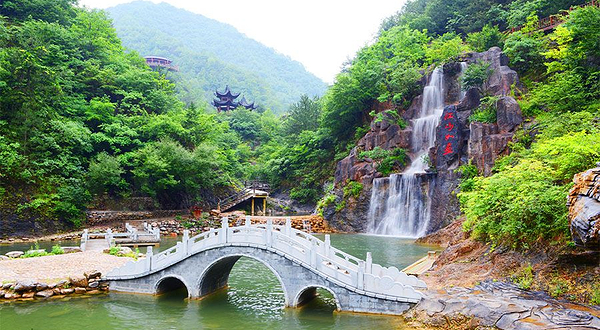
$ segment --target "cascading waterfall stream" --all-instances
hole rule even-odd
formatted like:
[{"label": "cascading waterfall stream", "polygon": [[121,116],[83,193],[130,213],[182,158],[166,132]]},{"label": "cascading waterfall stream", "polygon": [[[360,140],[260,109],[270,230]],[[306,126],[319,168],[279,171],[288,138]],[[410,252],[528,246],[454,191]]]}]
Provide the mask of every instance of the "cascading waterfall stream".
[{"label": "cascading waterfall stream", "polygon": [[[442,68],[436,68],[431,75],[429,83],[424,87],[422,104],[418,118],[413,119],[412,147],[411,152],[414,156],[409,167],[402,174],[392,174],[389,179],[389,184],[386,186],[387,178],[374,179],[373,184],[368,219],[367,233],[407,237],[420,237],[426,233],[431,214],[431,201],[427,195],[428,183],[425,174],[428,167],[428,151],[435,145],[436,131],[444,108],[443,73]],[[461,74],[466,69],[466,63],[461,63]],[[460,97],[464,97],[462,91]]]}]

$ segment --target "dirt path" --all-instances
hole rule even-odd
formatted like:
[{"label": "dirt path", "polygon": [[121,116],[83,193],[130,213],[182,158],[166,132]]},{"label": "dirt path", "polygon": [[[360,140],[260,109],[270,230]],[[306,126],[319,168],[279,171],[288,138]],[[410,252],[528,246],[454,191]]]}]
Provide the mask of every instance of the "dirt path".
[{"label": "dirt path", "polygon": [[20,280],[27,280],[40,281],[50,283],[73,276],[82,276],[84,272],[88,272],[94,270],[98,270],[104,275],[111,270],[123,265],[133,259],[125,257],[118,257],[96,251],[88,251],[76,253],[11,260],[4,260],[0,261],[0,282]]}]

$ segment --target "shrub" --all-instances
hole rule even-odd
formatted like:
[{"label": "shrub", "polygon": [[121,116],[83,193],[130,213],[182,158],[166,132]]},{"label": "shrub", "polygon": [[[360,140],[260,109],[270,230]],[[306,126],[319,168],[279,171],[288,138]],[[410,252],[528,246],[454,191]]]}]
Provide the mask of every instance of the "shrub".
[{"label": "shrub", "polygon": [[568,187],[556,184],[556,171],[549,166],[536,159],[523,159],[514,166],[507,166],[500,172],[487,178],[479,177],[474,178],[472,191],[462,191],[458,196],[467,219],[463,225],[464,229],[472,231],[472,236],[477,239],[491,242],[500,245],[508,245],[514,248],[522,247],[539,239],[548,239],[566,234],[568,230],[565,201]]},{"label": "shrub", "polygon": [[342,201],[338,204],[337,204],[335,208],[335,212],[339,212],[345,208],[346,206],[346,201],[344,200]]},{"label": "shrub", "polygon": [[461,165],[457,170],[461,175],[459,187],[461,192],[465,192],[472,191],[474,187],[474,179],[478,173],[478,168],[470,162],[467,164]]},{"label": "shrub", "polygon": [[336,195],[332,193],[327,193],[322,199],[318,201],[316,208],[317,213],[321,216],[323,216],[323,212],[325,208],[332,204],[336,201]]},{"label": "shrub", "polygon": [[475,63],[468,66],[461,78],[461,87],[463,90],[467,90],[471,88],[477,88],[483,95],[483,86],[493,72],[493,69],[490,68],[490,63],[484,62],[478,62],[480,63]]},{"label": "shrub", "polygon": [[376,170],[383,174],[385,176],[389,175],[395,168],[399,169],[405,166],[408,158],[405,150],[401,148],[397,148],[392,150],[387,150],[380,147],[376,147],[369,151],[364,151],[359,154],[359,159],[363,160],[367,158],[373,159],[373,161],[377,163]]},{"label": "shrub", "polygon": [[343,194],[344,198],[350,197],[350,196],[354,198],[358,198],[363,188],[363,184],[359,182],[354,181],[350,181],[344,186],[343,190]]},{"label": "shrub", "polygon": [[499,100],[499,96],[485,96],[481,98],[481,103],[479,107],[473,111],[473,113],[469,117],[470,122],[495,123],[497,120],[497,101]]},{"label": "shrub", "polygon": [[62,254],[64,254],[64,250],[61,246],[57,244],[52,247],[51,254],[57,255]]},{"label": "shrub", "polygon": [[484,26],[480,32],[470,33],[467,37],[466,42],[474,51],[479,52],[484,52],[492,47],[497,46],[503,49],[503,36],[498,27],[496,26],[492,26],[488,24]]}]

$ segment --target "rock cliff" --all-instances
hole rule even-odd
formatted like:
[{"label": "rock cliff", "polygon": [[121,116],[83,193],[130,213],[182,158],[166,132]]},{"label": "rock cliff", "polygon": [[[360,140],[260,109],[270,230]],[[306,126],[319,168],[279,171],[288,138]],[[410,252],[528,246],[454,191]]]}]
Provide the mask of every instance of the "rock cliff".
[{"label": "rock cliff", "polygon": [[[451,222],[460,212],[456,194],[460,176],[456,169],[461,165],[472,162],[483,175],[490,175],[496,159],[509,153],[508,144],[512,139],[515,130],[523,121],[519,105],[511,95],[518,94],[521,85],[516,72],[508,67],[508,59],[497,46],[485,52],[466,54],[462,60],[469,65],[484,61],[490,64],[491,74],[480,90],[487,95],[495,97],[496,122],[492,123],[470,122],[469,118],[480,106],[482,96],[477,88],[472,88],[465,92],[461,93],[460,80],[462,64],[458,62],[448,63],[443,66],[443,93],[446,106],[437,129],[436,144],[429,152],[430,176],[429,187],[425,187],[431,199],[431,217],[427,232],[432,232]],[[348,156],[338,162],[335,173],[336,201],[335,205],[331,205],[324,210],[324,215],[333,227],[340,229],[363,232],[366,228],[373,179],[385,176],[377,170],[377,161],[360,157],[361,152],[380,148],[385,150],[404,149],[409,157],[413,158],[411,140],[413,133],[412,120],[418,117],[423,95],[414,98],[410,106],[405,109],[394,107],[390,104],[378,104],[373,110],[380,113],[370,124],[370,129],[357,143]],[[364,186],[359,197],[345,200],[341,191],[346,184],[351,181],[361,182]],[[409,124],[404,128],[398,125],[396,119],[390,113],[390,109]],[[430,77],[426,74],[419,82],[420,86],[425,86]],[[396,172],[401,172],[402,168],[395,168]]]}]

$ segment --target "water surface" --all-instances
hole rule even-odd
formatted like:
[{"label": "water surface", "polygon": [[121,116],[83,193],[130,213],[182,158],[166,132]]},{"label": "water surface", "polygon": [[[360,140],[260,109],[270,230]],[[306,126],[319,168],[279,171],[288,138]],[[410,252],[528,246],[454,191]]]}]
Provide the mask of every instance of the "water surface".
[{"label": "water surface", "polygon": [[[336,329],[400,329],[405,328],[398,317],[334,312],[335,304],[333,297],[324,290],[319,290],[319,297],[304,307],[296,309],[283,308],[284,302],[283,290],[275,275],[259,261],[244,257],[237,262],[230,275],[229,287],[201,300],[187,300],[185,289],[161,296],[117,293],[83,298],[74,297],[69,300],[57,300],[26,302],[15,302],[0,304],[0,329],[62,329],[66,330],[119,329]],[[372,252],[374,262],[402,268],[426,254],[433,247],[417,245],[411,240],[390,237],[344,234],[332,234],[331,239],[332,245],[360,258],[364,258],[367,251]],[[167,237],[161,244],[162,250],[176,243],[177,239]]]}]

